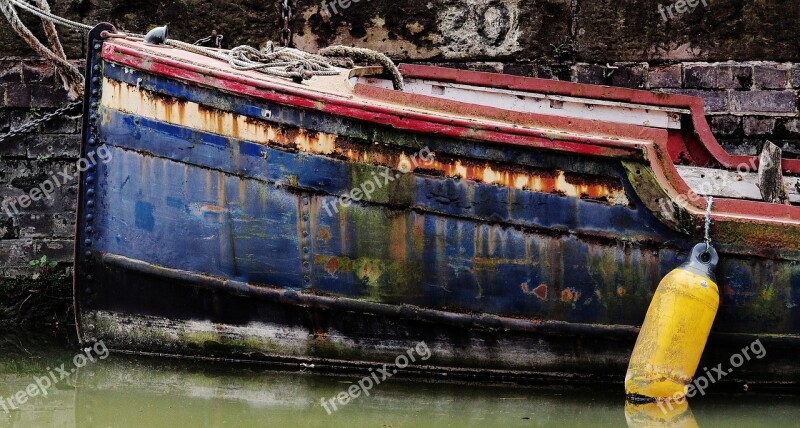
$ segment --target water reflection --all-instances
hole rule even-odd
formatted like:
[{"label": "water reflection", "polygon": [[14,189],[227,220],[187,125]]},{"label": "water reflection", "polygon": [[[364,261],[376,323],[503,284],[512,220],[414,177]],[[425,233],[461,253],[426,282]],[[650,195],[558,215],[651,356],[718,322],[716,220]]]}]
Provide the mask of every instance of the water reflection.
[{"label": "water reflection", "polygon": [[[705,427],[738,425],[754,426],[766,423],[782,426],[794,426],[800,415],[800,405],[796,396],[725,395],[693,401],[694,415],[685,404],[666,416],[657,405],[624,407],[624,397],[621,384],[607,388],[581,389],[558,387],[522,388],[518,387],[414,382],[393,378],[376,387],[370,396],[358,398],[329,416],[320,404],[320,398],[334,396],[348,388],[357,376],[325,376],[296,372],[278,372],[257,368],[218,363],[212,364],[160,359],[135,358],[112,354],[109,359],[90,364],[52,390],[47,397],[37,397],[9,414],[0,411],[0,426],[25,427],[212,427],[223,426],[250,427],[273,426],[330,427],[406,427],[410,426],[542,427],[580,426],[587,427],[654,426]],[[25,388],[34,376],[41,375],[47,367],[70,362],[74,353],[65,343],[47,343],[28,338],[0,339],[0,395],[7,397]]]},{"label": "water reflection", "polygon": [[698,426],[687,400],[681,402],[636,404],[628,403],[625,404],[625,416],[629,427],[664,428],[668,427],[675,428],[697,428]]}]

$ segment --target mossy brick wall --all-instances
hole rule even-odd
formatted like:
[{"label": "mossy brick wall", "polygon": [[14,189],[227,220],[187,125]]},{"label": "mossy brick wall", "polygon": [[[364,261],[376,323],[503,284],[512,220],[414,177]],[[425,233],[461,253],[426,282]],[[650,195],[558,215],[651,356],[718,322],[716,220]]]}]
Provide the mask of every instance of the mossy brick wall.
[{"label": "mossy brick wall", "polygon": [[[800,2],[793,0],[709,0],[692,10],[671,9],[675,17],[665,21],[659,8],[674,5],[667,0],[341,0],[323,14],[322,0],[296,0],[293,24],[296,46],[311,51],[334,42],[382,50],[399,61],[436,64],[459,68],[689,94],[704,97],[709,121],[718,138],[730,152],[757,153],[763,140],[773,140],[790,153],[799,151],[800,129],[797,112],[797,92],[800,87],[800,40],[795,33],[800,24]],[[228,47],[240,44],[259,45],[279,38],[279,0],[146,1],[142,0],[50,0],[55,13],[87,23],[107,21],[124,30],[143,32],[155,25],[169,24],[171,37],[192,41],[219,29]],[[7,278],[30,274],[27,262],[43,253],[67,266],[71,260],[71,246],[74,223],[75,185],[62,189],[53,199],[38,203],[13,218],[0,212],[0,276]],[[35,56],[5,23],[0,24],[0,128],[1,132],[66,103],[66,95],[54,78],[53,68]],[[0,198],[22,195],[51,173],[77,161],[80,128],[77,117],[65,117],[24,136],[0,144]],[[63,28],[61,34],[68,54],[79,66],[84,55],[84,35]],[[40,28],[35,19],[25,17],[31,28]]]}]

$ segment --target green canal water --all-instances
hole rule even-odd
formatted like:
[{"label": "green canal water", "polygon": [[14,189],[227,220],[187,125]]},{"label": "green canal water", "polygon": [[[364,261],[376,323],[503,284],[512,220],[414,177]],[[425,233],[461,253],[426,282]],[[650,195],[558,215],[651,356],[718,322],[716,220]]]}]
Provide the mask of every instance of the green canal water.
[{"label": "green canal water", "polygon": [[[281,371],[222,363],[203,363],[110,354],[104,359],[101,347],[85,365],[47,390],[47,396],[37,395],[7,412],[0,406],[0,427],[377,427],[607,427],[645,426],[724,427],[800,426],[800,397],[796,395],[711,393],[691,402],[691,409],[678,409],[667,415],[655,408],[625,408],[621,387],[576,388],[572,387],[523,387],[424,382],[391,378],[373,388],[368,397],[362,395],[329,415],[320,404],[320,399],[334,397],[358,380],[358,376],[325,376],[310,373]],[[64,371],[71,371],[77,351],[69,333],[24,335],[0,331],[0,395],[6,400],[24,391],[34,382],[64,364]]]}]

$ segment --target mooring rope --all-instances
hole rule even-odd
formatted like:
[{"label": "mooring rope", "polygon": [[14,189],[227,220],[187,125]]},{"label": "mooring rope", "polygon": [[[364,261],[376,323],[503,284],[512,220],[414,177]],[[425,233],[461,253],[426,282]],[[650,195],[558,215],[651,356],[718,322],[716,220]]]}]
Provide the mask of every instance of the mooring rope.
[{"label": "mooring rope", "polygon": [[[78,30],[90,31],[93,27],[89,25],[70,20],[56,15],[50,12],[49,5],[45,8],[41,7],[42,2],[37,0],[38,8],[30,4],[23,0],[2,0],[4,1],[8,1],[12,4],[26,10],[30,13],[39,17],[44,20],[56,23]],[[47,4],[46,0],[44,0],[43,4]]]},{"label": "mooring rope", "polygon": [[384,68],[392,77],[394,88],[401,91],[404,90],[403,78],[399,70],[389,57],[382,53],[370,49],[337,45],[322,48],[318,54],[327,57],[337,57],[348,58],[358,62],[369,62],[381,64]]},{"label": "mooring rope", "polygon": [[[282,47],[277,48],[270,42],[261,50],[245,45],[228,50],[213,49],[167,38],[165,44],[195,53],[227,62],[232,68],[242,71],[254,70],[277,77],[290,78],[296,81],[306,80],[316,76],[328,76],[341,74],[332,63],[345,60],[350,68],[354,61],[380,63],[392,79],[395,89],[404,90],[402,75],[397,67],[385,54],[368,49],[345,46],[331,46],[320,50],[318,54],[311,54],[294,48]],[[0,8],[17,33],[38,53],[56,63],[71,96],[83,91],[83,79],[76,67],[68,62],[58,39],[53,23],[63,25],[76,30],[89,31],[94,27],[58,16],[52,13],[46,0],[36,0],[37,7],[23,0],[0,0]],[[43,45],[18,18],[14,5],[42,19],[45,26],[45,32],[51,45],[52,51]],[[138,34],[125,34],[130,37],[145,38]]]},{"label": "mooring rope", "polygon": [[[80,97],[84,90],[84,79],[77,67],[68,61],[58,37],[56,30],[52,23],[60,21],[48,19],[52,16],[47,0],[36,0],[42,10],[20,0],[0,0],[0,9],[12,27],[28,44],[38,54],[52,62],[56,67],[70,98],[74,100]],[[36,15],[42,17],[46,36],[51,46],[47,47],[26,27],[17,14],[14,5],[19,6],[25,10],[36,9]]]}]

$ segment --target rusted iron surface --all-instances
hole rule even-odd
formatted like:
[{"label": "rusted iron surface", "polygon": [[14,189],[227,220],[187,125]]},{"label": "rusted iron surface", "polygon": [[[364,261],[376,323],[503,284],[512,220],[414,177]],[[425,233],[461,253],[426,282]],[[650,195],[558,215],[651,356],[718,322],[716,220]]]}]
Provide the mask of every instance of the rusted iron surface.
[{"label": "rusted iron surface", "polygon": [[[407,173],[423,168],[418,160],[399,150],[379,144],[378,149],[352,143],[333,134],[277,125],[266,120],[253,118],[142,90],[125,83],[104,79],[102,103],[104,108],[127,112],[134,115],[229,137],[295,149],[304,152],[333,155],[367,165],[381,165]],[[452,159],[446,162],[442,159],[424,163],[425,173],[539,192],[552,193],[625,205],[628,201],[620,183],[608,180],[594,180],[556,170],[533,172],[517,165],[482,162],[466,159]]]},{"label": "rusted iron surface", "polygon": [[[380,344],[425,334],[446,356],[438,364],[494,369],[592,372],[622,366],[630,344],[625,336],[640,322],[660,277],[680,263],[698,237],[699,201],[683,203],[677,198],[689,192],[672,164],[669,131],[628,125],[604,127],[604,135],[587,135],[560,117],[527,127],[490,118],[491,109],[480,109],[471,117],[330,93],[232,74],[139,51],[129,43],[109,42],[90,57],[89,68],[96,78],[87,114],[90,133],[83,145],[105,144],[115,160],[83,175],[76,286],[82,338],[107,338],[123,347],[215,355],[211,341],[247,359],[262,355],[379,360],[387,356]],[[797,208],[785,207],[744,214],[741,210],[766,204],[722,200],[715,211],[712,236],[724,257],[718,273],[723,302],[715,333],[732,333],[734,347],[751,334],[772,334],[786,349],[795,349],[799,323],[800,239],[790,242],[797,227]],[[774,379],[773,369],[762,365],[752,375]],[[373,186],[370,196],[356,197],[353,189],[366,190],[365,182]],[[797,373],[796,367],[778,358],[773,365]],[[415,161],[424,149],[434,158],[424,165]],[[605,342],[609,330],[620,337],[620,343]],[[150,326],[138,337],[138,327]]]}]

